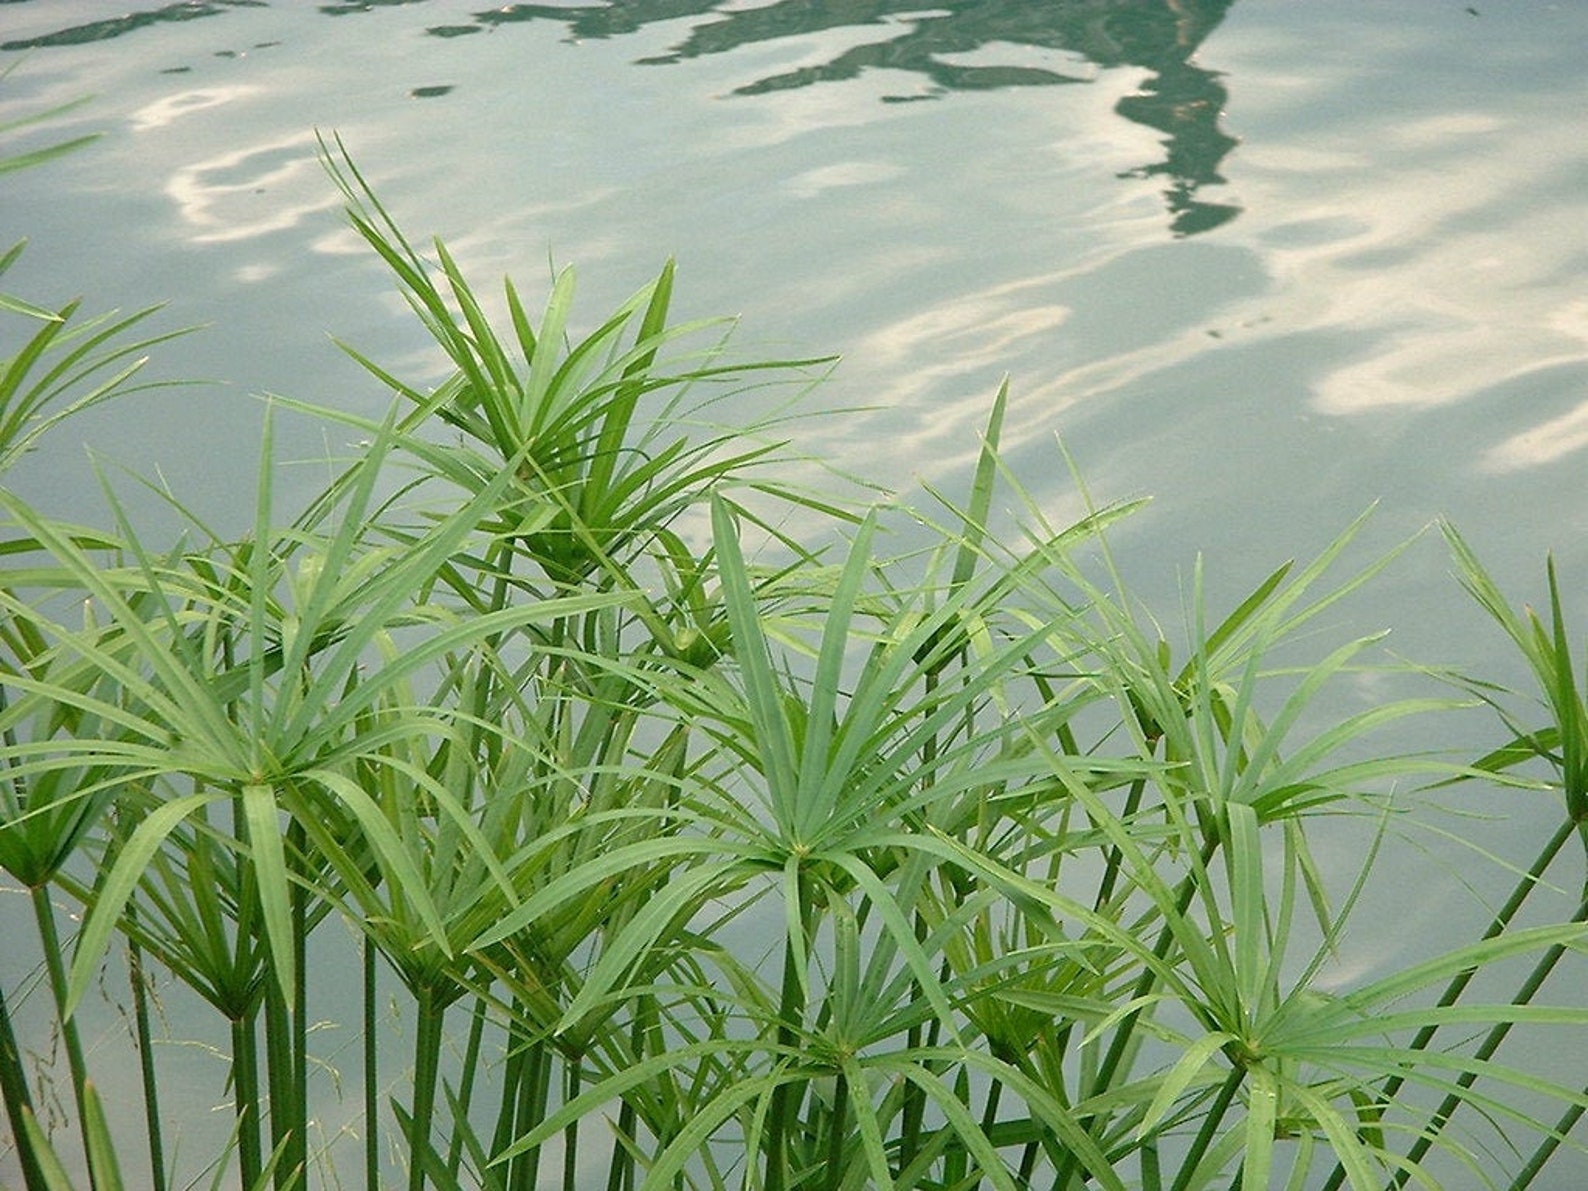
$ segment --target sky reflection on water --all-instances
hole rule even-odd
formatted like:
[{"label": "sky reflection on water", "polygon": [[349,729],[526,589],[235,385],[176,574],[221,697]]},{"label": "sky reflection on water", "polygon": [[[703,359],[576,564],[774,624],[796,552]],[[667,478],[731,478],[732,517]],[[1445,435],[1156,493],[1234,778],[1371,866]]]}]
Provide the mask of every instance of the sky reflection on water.
[{"label": "sky reflection on water", "polygon": [[[887,103],[937,98],[953,92],[1091,82],[1097,69],[1142,68],[1149,72],[1136,93],[1121,99],[1114,109],[1120,116],[1164,134],[1164,157],[1129,170],[1129,176],[1162,179],[1175,235],[1190,235],[1220,226],[1238,214],[1239,206],[1197,198],[1200,188],[1224,184],[1218,165],[1237,142],[1219,127],[1227,95],[1217,72],[1198,67],[1192,58],[1234,0],[1060,0],[1036,5],[1026,0],[951,0],[926,8],[914,0],[875,0],[864,4],[785,0],[743,8],[713,0],[617,0],[606,4],[568,5],[512,4],[472,14],[471,22],[430,26],[426,33],[448,39],[527,22],[560,22],[574,41],[631,35],[653,24],[689,19],[689,33],[665,52],[641,57],[640,65],[664,65],[837,30],[865,36],[831,56],[733,87],[732,95],[750,96],[852,79],[869,70],[886,70],[920,78],[918,90],[884,95]],[[0,51],[78,45],[118,38],[156,25],[219,16],[237,9],[266,7],[261,0],[178,3],[0,42]],[[328,16],[359,14],[427,0],[354,0],[319,7]],[[451,92],[451,85],[416,87],[410,94],[431,98]],[[1032,51],[1047,51],[1052,64],[1033,62]]]},{"label": "sky reflection on water", "polygon": [[[336,216],[337,194],[316,168],[313,129],[339,133],[413,237],[440,233],[484,290],[509,271],[533,303],[554,261],[578,267],[585,326],[677,254],[683,313],[742,312],[743,354],[846,356],[812,406],[864,410],[794,426],[800,448],[880,486],[918,498],[920,477],[959,492],[993,390],[1010,374],[1009,459],[1045,513],[1059,522],[1081,506],[1054,439],[1061,435],[1100,500],[1154,493],[1154,505],[1115,530],[1131,580],[1172,623],[1197,551],[1206,552],[1209,603],[1226,607],[1286,557],[1310,554],[1377,499],[1369,548],[1387,547],[1450,515],[1519,595],[1537,591],[1544,552],[1554,549],[1582,624],[1588,569],[1588,156],[1585,4],[1326,4],[1052,3],[627,3],[483,8],[460,0],[311,7],[252,2],[173,4],[101,20],[94,2],[7,2],[1,67],[20,62],[0,98],[42,105],[97,91],[62,131],[108,130],[89,150],[5,181],[0,228],[34,240],[7,287],[54,302],[84,292],[92,309],[172,298],[168,325],[216,324],[160,352],[165,375],[223,380],[99,409],[13,474],[18,487],[52,511],[90,521],[103,513],[83,462],[84,441],[171,488],[222,526],[245,525],[263,391],[379,415],[385,398],[325,340],[333,332],[405,377],[434,379],[438,365],[381,272]],[[1393,623],[1400,653],[1489,672],[1503,652],[1457,592],[1431,534],[1380,580],[1364,631]],[[343,442],[282,420],[280,501],[317,489]],[[1401,942],[1368,926],[1352,944],[1375,963],[1393,962]],[[1366,680],[1350,696],[1368,707],[1383,695]]]},{"label": "sky reflection on water", "polygon": [[[1364,492],[1390,467],[1423,494],[1410,516],[1493,505],[1481,487],[1581,458],[1585,366],[1583,148],[1573,97],[1588,101],[1570,46],[1585,10],[1544,4],[1504,12],[1433,6],[1374,23],[1371,4],[1267,10],[1173,0],[953,3],[639,3],[479,6],[436,0],[288,8],[256,2],[170,5],[96,21],[92,4],[11,3],[13,38],[59,94],[102,78],[126,128],[70,167],[91,189],[95,162],[127,203],[154,190],[170,218],[141,221],[147,245],[116,250],[162,270],[161,244],[178,235],[211,276],[296,290],[249,300],[315,318],[305,274],[349,246],[333,223],[334,192],[317,175],[311,129],[340,131],[418,236],[440,230],[466,264],[524,278],[544,249],[597,277],[593,305],[626,293],[657,252],[678,252],[684,283],[706,311],[740,308],[752,333],[849,356],[839,377],[874,408],[832,434],[812,427],[809,446],[847,467],[857,439],[897,443],[887,487],[967,462],[986,397],[1006,370],[1013,378],[1012,446],[1040,445],[1061,429],[1101,485],[1182,500],[1209,483],[1188,455],[1216,451],[1244,461],[1215,480],[1230,503],[1263,492],[1274,548],[1290,520],[1276,488],[1309,508],[1339,508],[1335,472],[1355,469]],[[1180,425],[1220,427],[1178,448],[1139,419],[1172,392]],[[1257,399],[1289,416],[1262,422],[1263,447],[1245,450],[1258,425],[1238,411]],[[237,378],[243,389],[295,387],[292,369]],[[260,324],[295,337],[278,314]],[[1423,447],[1406,453],[1411,417]]]}]

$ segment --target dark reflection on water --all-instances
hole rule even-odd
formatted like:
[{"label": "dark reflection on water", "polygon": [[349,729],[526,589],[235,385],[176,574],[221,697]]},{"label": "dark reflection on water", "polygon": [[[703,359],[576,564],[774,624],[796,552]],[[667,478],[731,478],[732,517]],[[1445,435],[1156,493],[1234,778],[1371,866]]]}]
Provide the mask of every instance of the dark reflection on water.
[{"label": "dark reflection on water", "polygon": [[[1012,64],[958,64],[952,58],[1011,47],[1063,52],[1105,68],[1139,67],[1154,72],[1138,92],[1115,106],[1121,116],[1165,134],[1165,159],[1133,170],[1129,176],[1166,178],[1165,198],[1178,236],[1217,228],[1238,214],[1239,207],[1199,200],[1199,189],[1224,182],[1217,167],[1237,142],[1218,125],[1227,95],[1218,73],[1195,66],[1192,55],[1222,19],[1233,0],[959,0],[923,4],[922,0],[784,0],[744,10],[720,11],[713,0],[616,0],[603,4],[573,5],[517,4],[475,15],[476,26],[440,26],[430,31],[441,37],[522,21],[562,21],[575,39],[602,39],[635,32],[651,22],[704,17],[669,53],[640,60],[645,64],[675,63],[789,37],[864,26],[893,29],[893,35],[847,48],[826,61],[737,87],[736,93],[752,95],[854,78],[870,68],[917,73],[929,82],[928,98],[954,91],[1085,82],[1087,78],[1044,67]],[[367,5],[355,3],[321,11],[352,11]]]},{"label": "dark reflection on water", "polygon": [[[777,0],[757,7],[724,11],[719,0],[612,0],[606,3],[560,5],[521,3],[475,14],[471,23],[440,25],[427,30],[433,37],[454,38],[519,22],[556,21],[575,39],[606,39],[634,33],[656,22],[694,19],[690,33],[665,54],[639,60],[648,66],[675,63],[789,38],[847,29],[881,29],[887,34],[841,50],[824,62],[765,77],[736,88],[735,94],[755,95],[850,79],[874,68],[906,72],[924,79],[926,91],[892,99],[931,99],[959,91],[1081,83],[1089,79],[1056,66],[997,59],[1057,53],[1106,69],[1135,68],[1151,72],[1137,93],[1121,100],[1114,109],[1124,118],[1163,134],[1164,159],[1132,169],[1124,176],[1161,179],[1175,235],[1188,236],[1220,226],[1239,214],[1239,206],[1205,201],[1198,192],[1224,182],[1218,167],[1237,142],[1219,126],[1227,94],[1219,73],[1194,65],[1193,56],[1235,0],[811,0]],[[0,45],[5,50],[100,41],[155,23],[213,15],[232,7],[259,7],[264,0],[214,0],[170,5]],[[427,0],[345,0],[318,8],[326,15],[348,15]]]},{"label": "dark reflection on water", "polygon": [[143,11],[124,14],[67,28],[37,37],[0,43],[0,51],[11,51],[54,46],[77,45],[106,40],[152,25],[189,20],[218,15],[234,8],[263,8],[269,6],[266,0],[190,0]]}]

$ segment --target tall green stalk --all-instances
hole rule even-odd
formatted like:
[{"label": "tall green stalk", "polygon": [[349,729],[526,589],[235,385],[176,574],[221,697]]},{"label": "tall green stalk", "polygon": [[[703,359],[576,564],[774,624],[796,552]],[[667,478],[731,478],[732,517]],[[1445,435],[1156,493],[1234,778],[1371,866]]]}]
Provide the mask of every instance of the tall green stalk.
[{"label": "tall green stalk", "polygon": [[241,1186],[246,1189],[256,1187],[263,1168],[261,1107],[263,1102],[259,1078],[254,1014],[250,1014],[231,1020],[231,1070],[237,1132],[237,1148]]},{"label": "tall green stalk", "polygon": [[1583,1100],[1568,1107],[1545,1135],[1528,1159],[1518,1170],[1508,1185],[1508,1191],[1526,1191],[1573,1131],[1588,1109],[1588,1085],[1582,1091]]},{"label": "tall green stalk", "polygon": [[[578,1191],[578,1153],[579,1121],[573,1120],[563,1131],[563,1152],[562,1191]],[[565,1061],[563,1097],[565,1103],[576,1099],[582,1088],[582,1073],[580,1059],[576,1056],[568,1056]]]},{"label": "tall green stalk", "polygon": [[430,984],[421,983],[414,989],[415,1009],[414,1075],[407,1143],[409,1158],[409,1191],[423,1191],[426,1181],[425,1171],[431,1146],[431,1132],[441,1049],[444,1037],[445,1003],[439,1000]]},{"label": "tall green stalk", "polygon": [[[151,1188],[155,1191],[166,1191],[165,1161],[157,1075],[154,1059],[148,1001],[149,997],[148,977],[145,972],[142,953],[135,940],[130,940],[128,950],[129,979],[134,1008],[135,1038],[139,1059],[149,1153]],[[128,914],[134,910],[129,906]]]},{"label": "tall green stalk", "polygon": [[[789,1140],[798,1106],[799,1090],[791,1080],[780,1080],[771,1093],[766,1130],[764,1183],[767,1191],[786,1191],[790,1163]],[[782,980],[778,1004],[775,1037],[775,1061],[779,1066],[793,1062],[788,1056],[796,1050],[800,1037],[796,1023],[803,1019],[805,1007],[804,982],[802,975],[804,953],[791,935],[785,941]],[[797,871],[793,891],[798,903],[792,911],[808,939],[811,919],[806,907],[806,877]]]},{"label": "tall green stalk", "polygon": [[274,1181],[277,1191],[283,1191],[305,1172],[294,1162],[298,1148],[296,1097],[296,1031],[291,1010],[281,990],[274,981],[268,981],[264,993],[265,1082],[268,1088],[271,1150],[283,1156],[275,1168]]},{"label": "tall green stalk", "polygon": [[[35,887],[29,891],[44,955],[47,974],[67,1055],[74,1097],[80,1124],[87,1121],[86,1091],[88,1079],[79,1029],[75,1017],[67,1012],[67,980],[59,936],[47,888]],[[97,1187],[92,1170],[89,1179],[91,1187]]]},{"label": "tall green stalk", "polygon": [[31,1113],[32,1102],[25,1076],[21,1053],[17,1045],[3,988],[0,988],[0,1089],[11,1125],[26,1191],[46,1191],[43,1174],[28,1131],[24,1125],[25,1118]]},{"label": "tall green stalk", "polygon": [[[1518,880],[1505,901],[1489,923],[1482,936],[1484,940],[1497,938],[1505,932],[1530,895],[1539,888],[1545,874],[1563,847],[1578,831],[1578,826],[1568,819],[1558,827],[1555,834],[1546,842],[1528,869]],[[1446,985],[1436,1002],[1436,1008],[1446,1008],[1457,1003],[1478,972],[1477,967],[1457,973]],[[1439,1025],[1435,1023],[1420,1028],[1407,1046],[1410,1051],[1425,1051],[1438,1033]],[[1377,1097],[1384,1103],[1391,1103],[1405,1083],[1406,1075],[1398,1072],[1386,1080]],[[1337,1191],[1348,1176],[1344,1166],[1337,1162],[1320,1191]]]},{"label": "tall green stalk", "polygon": [[[1474,1067],[1460,1072],[1454,1082],[1454,1089],[1442,1100],[1417,1138],[1407,1151],[1407,1163],[1419,1163],[1432,1147],[1464,1100],[1461,1093],[1475,1085],[1479,1071]],[[1549,948],[1541,955],[1512,998],[1511,1004],[1521,1006],[1530,1004],[1543,984],[1567,952],[1565,946],[1557,945]],[[1501,1021],[1490,1028],[1473,1052],[1474,1062],[1485,1062],[1493,1057],[1509,1033],[1513,1022]],[[1392,1186],[1396,1188],[1404,1187],[1411,1176],[1411,1167],[1403,1166],[1393,1175]],[[1588,899],[1584,899],[1570,920],[1574,923],[1588,922]]]},{"label": "tall green stalk", "polygon": [[372,938],[366,934],[361,941],[362,967],[362,1084],[364,1111],[364,1165],[365,1191],[380,1191],[380,1111],[378,1072],[378,1025],[377,960],[378,950]]},{"label": "tall green stalk", "polygon": [[[1245,1068],[1234,1066],[1220,1086],[1186,1154],[1181,1160],[1180,1172],[1171,1187],[1171,1191],[1186,1191],[1191,1185],[1196,1169],[1209,1149],[1246,1074]],[[1066,1185],[1055,1181],[1055,1191],[1063,1191]]]},{"label": "tall green stalk", "polygon": [[481,1053],[488,1008],[487,998],[482,995],[476,1001],[474,1010],[470,1015],[470,1025],[462,1061],[459,1085],[456,1093],[455,1126],[446,1162],[447,1177],[454,1182],[458,1180],[461,1167],[466,1136],[466,1124],[473,1101],[476,1079],[481,1063]]}]

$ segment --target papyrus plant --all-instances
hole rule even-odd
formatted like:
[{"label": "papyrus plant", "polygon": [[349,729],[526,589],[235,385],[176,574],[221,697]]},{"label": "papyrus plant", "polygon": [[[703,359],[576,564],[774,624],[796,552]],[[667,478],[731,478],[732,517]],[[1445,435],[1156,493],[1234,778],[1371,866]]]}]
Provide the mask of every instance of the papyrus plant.
[{"label": "papyrus plant", "polygon": [[[592,330],[578,331],[571,271],[553,278],[538,316],[513,284],[488,298],[443,245],[412,245],[346,157],[327,154],[354,227],[393,273],[437,351],[439,379],[408,379],[364,359],[393,408],[380,419],[271,401],[250,532],[233,540],[180,504],[184,535],[153,543],[108,486],[109,523],[87,532],[3,492],[0,863],[35,896],[39,945],[62,1034],[108,957],[127,946],[140,990],[184,988],[223,1025],[233,1128],[196,1170],[168,1155],[151,1027],[138,1015],[149,1152],[115,1159],[111,1126],[80,1047],[69,1055],[83,1145],[38,1128],[21,1044],[0,1032],[0,1074],[27,1191],[66,1186],[72,1164],[107,1189],[137,1162],[150,1186],[203,1177],[246,1187],[370,1186],[765,1191],[1284,1188],[1531,1182],[1569,1136],[1588,1099],[1501,1048],[1517,1033],[1574,1046],[1588,1010],[1543,984],[1582,962],[1582,908],[1542,906],[1583,820],[1584,705],[1557,583],[1546,618],[1516,613],[1454,534],[1462,579],[1523,651],[1545,692],[1543,727],[1480,682],[1351,707],[1334,693],[1385,662],[1375,633],[1329,637],[1330,615],[1370,591],[1388,557],[1356,564],[1355,526],[1311,563],[1280,566],[1228,610],[1210,606],[1198,565],[1179,629],[1141,608],[1107,535],[1131,504],[1053,525],[998,453],[1006,394],[997,395],[967,493],[857,510],[779,479],[786,451],[744,410],[778,377],[805,386],[815,360],[736,364],[711,326],[671,322],[672,264]],[[1338,971],[1409,789],[1431,800],[1454,783],[1480,783],[1496,797],[1559,797],[1563,820],[1508,904],[1473,921],[1470,942],[1355,981]],[[315,1132],[336,1091],[314,1075],[312,1006],[331,983],[361,989],[357,1146]],[[304,510],[278,510],[270,427],[288,409],[314,413],[362,442]],[[1471,712],[1472,694],[1501,711],[1499,738],[1462,757],[1417,747],[1423,724]],[[1355,831],[1363,860],[1342,874],[1320,860],[1319,835]],[[83,917],[75,937],[60,932],[62,901]]]}]

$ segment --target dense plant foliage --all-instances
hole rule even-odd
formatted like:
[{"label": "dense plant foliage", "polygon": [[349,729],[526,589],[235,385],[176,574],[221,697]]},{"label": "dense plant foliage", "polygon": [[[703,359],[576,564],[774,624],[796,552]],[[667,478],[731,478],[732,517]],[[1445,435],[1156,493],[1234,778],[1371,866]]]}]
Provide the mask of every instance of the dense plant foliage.
[{"label": "dense plant foliage", "polygon": [[[968,494],[927,509],[854,509],[779,482],[770,426],[711,431],[751,386],[809,383],[821,361],[734,364],[712,324],[671,324],[672,265],[590,333],[572,332],[573,273],[558,273],[537,321],[509,283],[496,320],[439,241],[428,260],[403,237],[345,155],[327,155],[355,228],[388,265],[451,369],[433,388],[363,362],[396,399],[383,421],[316,409],[365,444],[315,502],[287,519],[272,504],[271,419],[267,417],[253,532],[229,539],[191,511],[181,540],[151,545],[114,497],[108,529],[68,525],[1,489],[0,867],[30,895],[80,1128],[45,1136],[21,1047],[0,1000],[0,1082],[27,1191],[70,1186],[59,1151],[106,1191],[124,1178],[72,1017],[114,947],[129,956],[147,1108],[148,1166],[129,1182],[163,1189],[196,1177],[168,1155],[148,1005],[152,982],[184,986],[224,1022],[235,1125],[213,1176],[247,1188],[352,1185],[358,1176],[317,1140],[307,1009],[315,982],[364,983],[362,1181],[402,1168],[409,1187],[1067,1189],[1527,1184],[1570,1132],[1588,1097],[1497,1055],[1512,1026],[1578,1037],[1588,1010],[1541,1000],[1543,979],[1583,950],[1583,912],[1522,916],[1556,868],[1576,887],[1588,800],[1588,720],[1552,571],[1548,615],[1516,612],[1453,530],[1447,532],[1462,579],[1533,666],[1548,716],[1535,723],[1500,689],[1474,682],[1329,718],[1323,693],[1366,662],[1376,637],[1310,648],[1323,611],[1373,579],[1380,561],[1338,579],[1351,531],[1307,566],[1281,566],[1228,613],[1206,608],[1197,575],[1184,640],[1175,646],[1129,594],[1103,537],[1125,505],[1054,526],[1001,465],[999,393]],[[1331,968],[1396,787],[1462,782],[1553,792],[1562,824],[1472,944],[1342,988]],[[86,325],[12,301],[31,337],[0,366],[0,461],[25,448],[47,414],[127,387],[130,318]],[[1494,748],[1474,760],[1386,750],[1417,720],[1476,699],[1499,712]],[[1322,818],[1352,811],[1369,852],[1356,885],[1321,870],[1310,844]],[[308,960],[312,940],[342,923],[363,942],[339,972]],[[411,1054],[384,1048],[379,991],[398,989],[411,1025]],[[75,938],[62,937],[63,906],[82,915]]]}]

